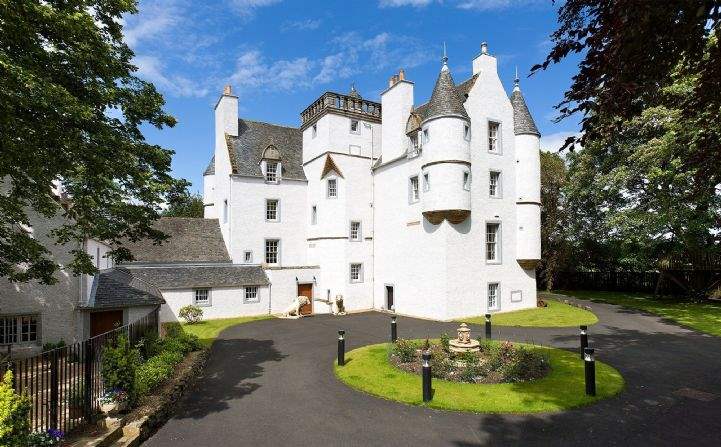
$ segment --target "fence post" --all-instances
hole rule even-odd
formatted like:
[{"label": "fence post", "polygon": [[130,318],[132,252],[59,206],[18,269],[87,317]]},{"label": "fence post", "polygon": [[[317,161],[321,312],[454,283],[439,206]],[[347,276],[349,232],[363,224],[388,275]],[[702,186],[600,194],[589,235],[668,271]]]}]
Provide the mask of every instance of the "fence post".
[{"label": "fence post", "polygon": [[89,339],[84,342],[84,393],[83,400],[84,418],[87,423],[91,423],[93,411],[92,402],[92,370],[93,360],[92,339]]},{"label": "fence post", "polygon": [[58,429],[58,415],[59,393],[58,366],[58,355],[57,349],[51,352],[50,375],[50,428],[54,429]]}]

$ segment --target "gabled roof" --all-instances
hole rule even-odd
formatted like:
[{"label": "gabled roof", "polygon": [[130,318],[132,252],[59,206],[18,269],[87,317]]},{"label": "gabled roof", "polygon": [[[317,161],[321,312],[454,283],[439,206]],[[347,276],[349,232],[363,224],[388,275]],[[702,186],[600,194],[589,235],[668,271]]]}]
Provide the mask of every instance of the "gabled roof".
[{"label": "gabled roof", "polygon": [[424,119],[425,120],[432,118],[443,116],[459,116],[468,119],[468,115],[463,105],[463,101],[459,95],[449,69],[445,64],[440,72],[433,90]]},{"label": "gabled roof", "polygon": [[124,268],[116,268],[104,271],[97,274],[89,302],[86,308],[99,309],[121,308],[143,306],[152,306],[165,303],[161,293],[156,286],[136,277]]},{"label": "gabled roof", "polygon": [[197,263],[210,262],[214,263],[231,261],[225,246],[218,219],[167,217],[162,217],[154,224],[154,228],[161,231],[171,237],[161,244],[155,244],[150,240],[146,239],[135,242],[125,242],[124,246],[130,249],[135,259],[133,263],[163,263]]},{"label": "gabled roof", "polygon": [[204,176],[209,175],[214,175],[215,173],[215,160],[214,155],[213,155],[210,161],[203,174]]},{"label": "gabled roof", "polygon": [[239,119],[238,136],[226,135],[226,143],[228,147],[232,170],[233,174],[263,178],[260,164],[266,150],[269,146],[273,146],[277,151],[280,158],[282,169],[281,177],[287,179],[306,180],[302,165],[302,134],[300,129],[242,119]]},{"label": "gabled roof", "polygon": [[515,135],[526,134],[530,134],[540,136],[540,134],[530,113],[519,87],[516,84],[510,98],[514,113],[514,131]]},{"label": "gabled roof", "polygon": [[327,154],[324,165],[321,175],[321,179],[325,177],[329,172],[333,171],[337,173],[341,178],[344,178],[343,174],[334,161],[330,154]]},{"label": "gabled roof", "polygon": [[267,286],[269,281],[264,270],[259,265],[243,265],[230,264],[226,265],[186,265],[155,267],[129,267],[125,269],[135,277],[162,290],[188,288],[209,287]]}]

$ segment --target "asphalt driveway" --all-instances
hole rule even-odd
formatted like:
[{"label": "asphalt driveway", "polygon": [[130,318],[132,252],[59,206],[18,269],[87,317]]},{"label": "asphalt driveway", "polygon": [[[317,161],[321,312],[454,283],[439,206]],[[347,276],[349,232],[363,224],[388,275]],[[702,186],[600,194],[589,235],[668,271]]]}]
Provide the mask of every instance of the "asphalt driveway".
[{"label": "asphalt driveway", "polygon": [[[528,415],[488,415],[437,411],[378,399],[346,387],[332,374],[338,328],[347,330],[347,350],[389,339],[389,315],[372,312],[341,317],[319,316],[297,320],[266,320],[235,326],[223,332],[212,348],[211,358],[195,389],[183,398],[176,415],[144,444],[148,446],[421,446],[538,445],[721,446],[721,339],[683,328],[653,316],[607,304],[592,304],[601,322],[590,329],[591,346],[597,349],[597,358],[616,367],[624,376],[627,386],[620,395],[591,406],[560,413]],[[577,349],[577,329],[535,329],[497,328],[494,335],[513,340],[549,344],[555,347]],[[407,338],[436,337],[445,330],[452,334],[458,325],[398,317],[399,336]],[[474,336],[483,333],[481,327],[473,326]]]}]

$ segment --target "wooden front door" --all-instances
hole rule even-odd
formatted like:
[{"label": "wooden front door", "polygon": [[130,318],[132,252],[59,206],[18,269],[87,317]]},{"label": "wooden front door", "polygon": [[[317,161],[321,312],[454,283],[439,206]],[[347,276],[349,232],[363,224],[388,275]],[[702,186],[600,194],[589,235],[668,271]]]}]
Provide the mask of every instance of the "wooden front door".
[{"label": "wooden front door", "polygon": [[301,315],[311,315],[313,310],[313,284],[298,284],[297,289],[297,296],[304,296],[309,299],[309,303],[301,307],[300,310]]},{"label": "wooden front door", "polygon": [[123,325],[123,310],[114,310],[112,311],[92,312],[90,315],[90,324],[91,328],[90,335],[92,337],[108,332]]}]

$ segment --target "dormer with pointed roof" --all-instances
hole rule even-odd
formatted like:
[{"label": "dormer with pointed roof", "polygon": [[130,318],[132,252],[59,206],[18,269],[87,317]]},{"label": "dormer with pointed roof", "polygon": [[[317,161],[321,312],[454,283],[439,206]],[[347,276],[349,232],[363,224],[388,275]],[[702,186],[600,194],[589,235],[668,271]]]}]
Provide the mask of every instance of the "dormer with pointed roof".
[{"label": "dormer with pointed roof", "polygon": [[463,101],[459,95],[447,64],[447,57],[444,57],[444,63],[438,77],[425,113],[424,121],[445,116],[454,116],[463,118],[469,121],[469,117],[463,105]]}]

